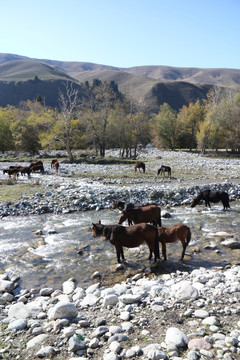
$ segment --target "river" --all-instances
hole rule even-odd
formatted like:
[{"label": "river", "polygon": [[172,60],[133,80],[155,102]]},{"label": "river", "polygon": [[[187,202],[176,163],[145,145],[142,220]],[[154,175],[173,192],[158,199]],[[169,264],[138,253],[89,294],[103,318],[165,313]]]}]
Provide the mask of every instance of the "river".
[{"label": "river", "polygon": [[160,261],[157,266],[148,261],[148,248],[144,245],[135,249],[124,249],[126,261],[122,270],[116,272],[116,256],[114,247],[107,241],[100,238],[93,238],[91,232],[91,223],[100,220],[105,224],[116,224],[119,217],[119,211],[111,209],[107,210],[78,212],[57,215],[47,214],[37,216],[9,217],[1,219],[0,226],[0,264],[1,272],[5,272],[11,275],[19,275],[21,279],[21,286],[28,289],[33,288],[51,287],[59,289],[64,281],[72,277],[78,282],[78,286],[88,286],[95,281],[92,276],[95,271],[99,271],[102,277],[102,283],[109,286],[116,281],[126,280],[126,278],[144,269],[158,275],[178,270],[183,271],[189,271],[195,268],[219,266],[239,262],[240,250],[232,250],[221,245],[221,238],[215,235],[218,231],[225,231],[239,238],[240,215],[240,201],[231,202],[231,210],[223,211],[220,203],[213,206],[211,210],[200,205],[193,209],[189,206],[181,206],[168,209],[171,218],[162,218],[162,226],[170,226],[177,223],[184,223],[190,227],[192,234],[192,239],[186,253],[184,261],[180,261],[181,249],[180,241],[173,244],[167,244],[167,261]]}]

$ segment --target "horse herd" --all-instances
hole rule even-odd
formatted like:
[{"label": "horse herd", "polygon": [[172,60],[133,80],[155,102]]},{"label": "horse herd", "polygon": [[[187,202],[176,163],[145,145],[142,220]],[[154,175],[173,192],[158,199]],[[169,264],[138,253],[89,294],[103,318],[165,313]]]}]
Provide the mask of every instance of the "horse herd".
[{"label": "horse herd", "polygon": [[[170,179],[171,177],[171,167],[164,165],[160,165],[162,166],[158,169],[157,174],[158,175],[163,175],[163,177],[165,177],[165,173],[167,173],[167,175]],[[137,161],[135,165],[135,172],[136,172],[138,168],[140,172],[141,168],[143,171],[143,173],[145,173],[146,167],[145,163],[140,161]]]},{"label": "horse herd", "polygon": [[[42,174],[44,174],[45,170],[44,169],[43,162],[39,160],[39,161],[32,162],[29,166],[21,166],[19,165],[11,166],[10,165],[8,169],[3,169],[3,174],[8,174],[10,178],[13,174],[14,177],[18,177],[20,173],[22,176],[27,175],[30,177],[30,174],[33,173],[39,172]],[[53,166],[58,174],[59,164],[59,163],[57,159],[55,159],[51,161],[51,169]]]},{"label": "horse herd", "polygon": [[[123,247],[134,248],[139,246],[145,243],[148,247],[150,252],[149,257],[150,261],[154,252],[154,262],[160,259],[159,244],[160,243],[164,260],[167,260],[166,251],[166,244],[175,242],[179,239],[181,241],[182,247],[181,260],[183,260],[187,246],[191,239],[191,231],[189,227],[181,223],[168,227],[163,227],[161,223],[161,208],[155,204],[138,204],[126,203],[122,201],[113,201],[113,208],[121,211],[120,217],[117,224],[111,225],[103,225],[100,220],[98,223],[92,223],[92,236],[94,237],[102,236],[112,244],[115,246],[118,263],[121,263],[121,257],[123,261],[124,259]],[[191,204],[191,207],[195,207],[201,200],[205,200],[205,205],[211,208],[210,203],[215,203],[222,201],[224,209],[230,208],[229,201],[229,197],[227,193],[223,191],[204,190],[198,194],[196,198],[194,198]],[[128,222],[128,226],[122,226],[121,224],[127,220]]]}]

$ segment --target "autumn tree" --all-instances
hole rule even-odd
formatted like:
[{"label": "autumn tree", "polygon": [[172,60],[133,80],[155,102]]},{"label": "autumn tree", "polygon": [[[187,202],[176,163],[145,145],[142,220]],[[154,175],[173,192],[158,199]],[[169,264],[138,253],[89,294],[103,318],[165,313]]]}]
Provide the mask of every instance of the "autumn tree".
[{"label": "autumn tree", "polygon": [[170,148],[171,150],[175,150],[177,142],[178,127],[177,118],[177,112],[171,108],[169,104],[165,103],[164,104],[160,106],[160,110],[158,114],[157,114],[155,118],[155,122],[157,130],[157,135],[160,145],[164,148]]},{"label": "autumn tree", "polygon": [[13,138],[11,128],[11,121],[12,119],[11,112],[7,109],[0,108],[0,151],[4,153],[5,151],[12,150],[14,146]]}]

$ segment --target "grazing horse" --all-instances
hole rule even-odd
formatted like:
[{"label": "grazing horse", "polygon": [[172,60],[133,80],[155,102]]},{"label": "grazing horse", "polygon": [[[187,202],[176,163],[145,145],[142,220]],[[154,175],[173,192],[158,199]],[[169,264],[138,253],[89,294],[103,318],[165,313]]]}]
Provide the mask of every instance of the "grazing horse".
[{"label": "grazing horse", "polygon": [[229,201],[229,194],[223,191],[213,191],[209,189],[208,190],[204,190],[199,193],[193,200],[191,204],[191,207],[195,207],[200,201],[200,200],[204,200],[205,202],[205,206],[211,208],[210,203],[210,202],[215,203],[222,201],[222,202],[224,209],[230,208]]},{"label": "grazing horse", "polygon": [[6,172],[9,176],[10,178],[12,174],[13,175],[15,176],[13,177],[18,177],[19,175],[19,167],[17,166],[15,167],[9,167],[9,169],[5,169],[3,170],[3,174],[6,174]]},{"label": "grazing horse", "polygon": [[143,222],[147,223],[151,223],[156,226],[158,225],[161,226],[161,208],[156,205],[148,205],[150,206],[146,206],[134,208],[130,208],[122,211],[122,212],[119,219],[118,224],[122,224],[126,219],[130,219],[134,224],[142,223]]},{"label": "grazing horse", "polygon": [[53,159],[51,163],[51,168],[54,167],[55,167],[56,172],[58,173],[59,165],[59,163],[57,159]]},{"label": "grazing horse", "polygon": [[159,241],[161,242],[162,248],[162,252],[165,260],[167,259],[166,254],[166,243],[170,243],[175,242],[179,239],[181,241],[183,249],[182,252],[181,256],[181,260],[183,260],[185,253],[186,248],[189,243],[191,239],[191,232],[189,227],[183,224],[177,224],[170,227],[160,227],[158,230]]},{"label": "grazing horse", "polygon": [[113,245],[114,245],[116,250],[117,258],[118,263],[122,263],[120,258],[124,259],[123,247],[134,248],[139,246],[144,243],[146,243],[150,251],[149,260],[152,258],[152,253],[154,253],[154,260],[155,262],[160,258],[159,249],[158,232],[156,227],[150,224],[142,223],[135,225],[127,227],[119,225],[108,225],[96,224],[92,223],[92,233],[93,237],[96,237],[102,235]]},{"label": "grazing horse", "polygon": [[28,167],[21,167],[20,169],[21,175],[23,175],[27,174],[28,176],[29,177],[30,177],[31,169],[31,168],[27,166]]},{"label": "grazing horse", "polygon": [[44,174],[44,169],[43,165],[36,165],[31,167],[31,172],[42,172],[40,173]]},{"label": "grazing horse", "polygon": [[138,168],[140,172],[140,169],[142,169],[144,174],[145,172],[145,164],[143,162],[137,161],[135,165],[135,172],[136,172]]},{"label": "grazing horse", "polygon": [[171,167],[163,165],[161,165],[161,166],[158,170],[157,175],[161,174],[162,176],[162,173],[164,178],[165,176],[166,171],[167,173],[169,178],[171,178]]}]

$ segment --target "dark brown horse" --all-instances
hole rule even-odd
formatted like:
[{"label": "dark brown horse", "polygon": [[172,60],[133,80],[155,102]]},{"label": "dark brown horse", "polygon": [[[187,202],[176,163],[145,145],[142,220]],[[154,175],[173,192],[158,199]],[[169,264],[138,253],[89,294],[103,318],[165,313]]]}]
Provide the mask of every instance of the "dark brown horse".
[{"label": "dark brown horse", "polygon": [[160,175],[164,174],[163,175],[163,177],[165,177],[165,173],[167,173],[169,178],[171,178],[171,167],[163,165],[161,165],[161,166],[158,170],[157,175],[161,174]]},{"label": "dark brown horse", "polygon": [[43,165],[35,165],[31,167],[31,172],[35,172],[33,173],[38,172],[39,172],[43,174],[44,174],[44,169]]},{"label": "dark brown horse", "polygon": [[39,161],[35,161],[33,162],[29,165],[30,169],[34,166],[43,166],[43,162],[40,160]]},{"label": "dark brown horse", "polygon": [[211,208],[210,203],[218,203],[219,201],[223,201],[222,202],[224,209],[230,208],[229,201],[229,194],[223,191],[214,191],[207,189],[209,190],[204,190],[199,193],[193,200],[191,204],[191,207],[195,207],[201,200],[204,200],[205,202],[205,206]]},{"label": "dark brown horse", "polygon": [[121,256],[124,261],[123,247],[134,248],[139,246],[144,243],[146,243],[150,251],[149,260],[152,258],[152,253],[154,253],[154,260],[155,262],[160,258],[159,249],[158,232],[156,227],[150,224],[142,223],[135,225],[127,227],[122,226],[118,225],[103,225],[100,223],[96,224],[92,223],[92,233],[93,237],[96,237],[102,235],[113,245],[114,245],[116,250],[117,258],[118,263],[121,263]]},{"label": "dark brown horse", "polygon": [[21,175],[23,175],[27,174],[29,178],[31,173],[31,168],[27,166],[28,167],[21,167],[20,169]]},{"label": "dark brown horse", "polygon": [[13,174],[14,177],[18,177],[19,175],[19,167],[9,167],[9,169],[5,169],[3,170],[3,174],[8,174],[10,178]]},{"label": "dark brown horse", "polygon": [[53,159],[51,163],[51,169],[53,166],[58,174],[59,164],[59,163],[57,159]]},{"label": "dark brown horse", "polygon": [[137,161],[135,165],[135,172],[136,172],[138,168],[140,172],[140,169],[142,169],[144,174],[145,172],[145,163],[138,161]]},{"label": "dark brown horse", "polygon": [[134,208],[130,208],[122,211],[121,215],[119,219],[118,223],[121,224],[126,220],[129,219],[135,224],[141,223],[143,222],[147,223],[151,223],[156,226],[158,225],[161,226],[161,208],[156,205],[148,205],[150,206],[146,206]]},{"label": "dark brown horse", "polygon": [[189,243],[191,239],[191,232],[189,227],[183,224],[177,224],[170,227],[159,227],[158,232],[159,240],[162,246],[162,252],[165,260],[167,259],[166,254],[166,243],[170,243],[175,242],[179,239],[181,241],[183,249],[182,252],[181,257],[181,261],[184,257],[186,248]]}]

